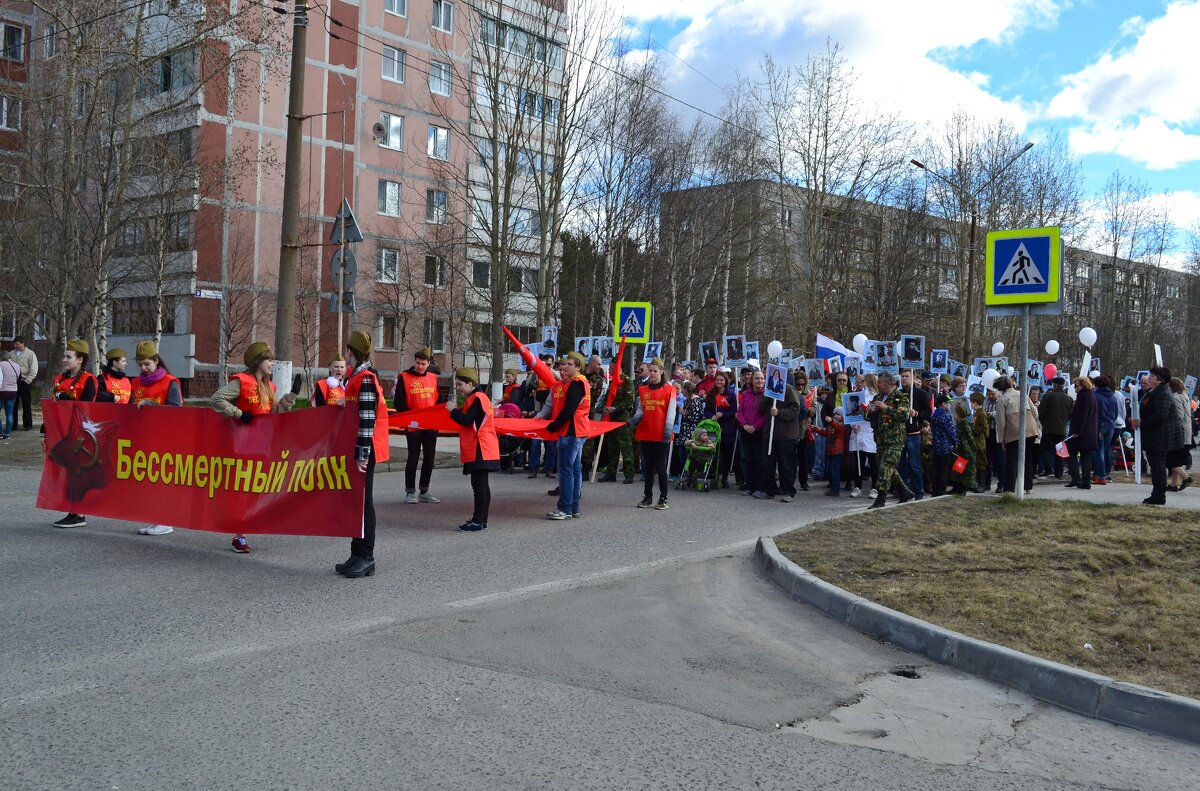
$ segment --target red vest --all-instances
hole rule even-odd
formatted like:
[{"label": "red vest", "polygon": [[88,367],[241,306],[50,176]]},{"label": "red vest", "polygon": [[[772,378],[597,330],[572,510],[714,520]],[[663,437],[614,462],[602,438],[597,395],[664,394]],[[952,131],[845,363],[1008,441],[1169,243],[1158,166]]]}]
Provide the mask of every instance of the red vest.
[{"label": "red vest", "polygon": [[390,460],[388,410],[382,385],[377,374],[369,369],[365,368],[350,377],[345,386],[345,398],[348,405],[354,403],[356,408],[364,378],[369,371],[372,375],[377,398],[376,409],[376,417],[372,441],[376,463]]},{"label": "red vest", "polygon": [[557,419],[564,405],[566,393],[572,382],[577,381],[582,383],[584,390],[584,396],[576,408],[571,420],[560,429],[557,436],[568,436],[568,426],[573,425],[575,429],[574,433],[575,437],[585,437],[590,431],[590,421],[589,416],[591,408],[590,391],[590,385],[586,377],[578,373],[572,380],[557,380],[551,388],[552,408],[551,422]]},{"label": "red vest", "polygon": [[[236,405],[240,410],[254,414],[266,414],[272,411],[273,403],[262,403],[256,377],[248,373],[243,372],[232,375],[231,380],[239,381],[241,389]],[[274,394],[276,390],[274,382],[270,383],[272,393]]]},{"label": "red vest", "polygon": [[339,386],[331,387],[325,379],[321,379],[316,382],[317,389],[321,392],[325,406],[338,406],[338,400],[346,397],[346,390],[345,386]]},{"label": "red vest", "polygon": [[639,386],[638,393],[642,408],[642,418],[636,429],[635,440],[649,442],[665,442],[666,438],[668,409],[676,401],[677,393],[673,385],[666,384],[654,389],[647,385]]},{"label": "red vest", "polygon": [[478,429],[473,424],[460,427],[460,460],[465,464],[477,461],[476,454],[477,446],[481,453],[483,461],[498,461],[500,457],[498,440],[494,424],[493,412],[490,400],[481,392],[475,391],[468,396],[460,410],[465,414],[470,408],[474,400],[479,402],[485,417]]},{"label": "red vest", "polygon": [[68,377],[64,374],[57,375],[53,381],[53,395],[56,400],[81,400],[84,391],[88,382],[92,381],[95,386],[95,376],[89,372],[84,371],[76,377]]},{"label": "red vest", "polygon": [[512,393],[519,389],[520,385],[517,382],[504,387],[503,392],[502,402],[511,402],[512,398]]},{"label": "red vest", "polygon": [[111,375],[106,371],[101,374],[100,378],[103,382],[108,392],[113,395],[115,403],[122,404],[129,403],[132,389],[131,382],[129,378],[123,376],[119,378]]},{"label": "red vest", "polygon": [[170,387],[172,383],[178,382],[178,379],[168,373],[155,383],[147,385],[142,383],[138,377],[133,380],[132,395],[132,402],[136,404],[146,401],[160,405],[167,404]]},{"label": "red vest", "polygon": [[403,389],[407,409],[417,409],[431,406],[437,403],[438,393],[437,376],[429,372],[422,375],[415,375],[405,371],[400,374],[400,384]]}]

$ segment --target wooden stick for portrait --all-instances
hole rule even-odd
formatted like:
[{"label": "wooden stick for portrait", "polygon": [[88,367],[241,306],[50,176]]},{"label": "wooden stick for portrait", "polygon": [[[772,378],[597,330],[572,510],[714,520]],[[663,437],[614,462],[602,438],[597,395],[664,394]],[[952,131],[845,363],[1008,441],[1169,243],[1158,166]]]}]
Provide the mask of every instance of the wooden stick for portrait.
[{"label": "wooden stick for portrait", "polygon": [[[772,452],[773,444],[773,433],[775,422],[775,416],[771,415],[771,423],[769,431],[768,454],[769,456]],[[773,404],[772,410],[777,410],[779,400],[772,398]]]}]

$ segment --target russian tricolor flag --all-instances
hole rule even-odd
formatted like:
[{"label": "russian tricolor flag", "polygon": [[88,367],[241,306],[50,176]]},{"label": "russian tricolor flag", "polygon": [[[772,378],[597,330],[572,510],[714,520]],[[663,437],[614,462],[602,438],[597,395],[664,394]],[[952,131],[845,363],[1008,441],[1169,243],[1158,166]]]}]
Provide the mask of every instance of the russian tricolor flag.
[{"label": "russian tricolor flag", "polygon": [[835,357],[840,359],[844,369],[846,355],[855,355],[855,352],[845,347],[831,338],[817,332],[816,339],[816,356],[825,361],[825,371],[829,373],[829,365],[828,360]]}]

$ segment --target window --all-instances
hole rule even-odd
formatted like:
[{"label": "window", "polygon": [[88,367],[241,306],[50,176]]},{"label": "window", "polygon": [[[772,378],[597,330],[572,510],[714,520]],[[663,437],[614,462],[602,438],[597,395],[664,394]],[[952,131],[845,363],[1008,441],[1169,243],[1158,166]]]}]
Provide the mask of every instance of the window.
[{"label": "window", "polygon": [[146,248],[146,227],[144,221],[135,219],[127,222],[120,228],[116,242],[116,249],[123,252],[137,252]]},{"label": "window", "polygon": [[1180,296],[1180,287],[1176,284],[1166,284],[1165,291],[1167,298],[1172,299],[1178,299]]},{"label": "window", "polygon": [[[501,142],[493,144],[493,140],[486,138],[476,137],[476,152],[479,165],[490,168],[498,158],[500,168],[503,167],[507,158],[507,149],[505,144]],[[493,157],[493,151],[498,152],[498,157]]]},{"label": "window", "polygon": [[513,234],[524,236],[537,236],[541,231],[540,215],[533,210],[514,206],[510,211],[509,223],[510,229]]},{"label": "window", "polygon": [[440,320],[425,319],[424,324],[424,345],[436,353],[440,353],[444,351],[444,322]]},{"label": "window", "polygon": [[380,283],[394,284],[398,282],[399,271],[400,251],[395,249],[381,248],[379,252],[379,257],[377,279]]},{"label": "window", "polygon": [[179,164],[190,165],[194,162],[193,139],[191,129],[183,129],[163,135],[162,142],[167,152]]},{"label": "window", "polygon": [[391,14],[399,16],[407,16],[407,0],[385,0],[384,7],[385,12]]},{"label": "window", "polygon": [[400,183],[381,179],[378,183],[378,213],[387,216],[400,217]]},{"label": "window", "polygon": [[406,53],[402,50],[383,46],[382,77],[386,80],[402,83],[405,81],[405,75]]},{"label": "window", "polygon": [[12,130],[17,130],[20,128],[21,116],[21,103],[18,98],[4,95],[0,95],[0,128]]},{"label": "window", "polygon": [[449,129],[434,126],[430,126],[428,131],[427,150],[427,154],[431,159],[444,160],[449,160]]},{"label": "window", "polygon": [[786,228],[792,228],[792,209],[788,208],[781,208],[781,227]]},{"label": "window", "polygon": [[403,117],[386,113],[380,113],[380,123],[384,130],[378,144],[382,147],[398,150],[403,150]]},{"label": "window", "polygon": [[194,84],[194,52],[185,51],[160,56],[147,63],[139,85],[139,92],[143,95],[168,92],[180,88],[188,87]]},{"label": "window", "polygon": [[191,234],[192,218],[190,213],[176,213],[165,216],[164,221],[166,226],[164,239],[166,248],[171,251],[178,252],[191,249]]},{"label": "window", "polygon": [[5,24],[3,28],[3,49],[0,56],[7,60],[23,62],[25,58],[25,30],[22,26]]},{"label": "window", "polygon": [[[156,305],[153,297],[135,297],[112,300],[111,331],[112,335],[152,335],[155,331]],[[162,332],[168,334],[175,333],[175,318],[176,298],[172,296],[164,296],[162,306]]]},{"label": "window", "polygon": [[383,318],[381,324],[381,330],[379,344],[379,349],[394,349],[398,348],[398,323],[395,317],[388,316]]},{"label": "window", "polygon": [[473,349],[479,351],[485,351],[490,350],[492,344],[493,332],[493,325],[489,322],[472,322],[471,331],[471,344]]},{"label": "window", "polygon": [[425,255],[425,276],[424,281],[425,285],[437,288],[445,287],[448,281],[448,268],[447,263],[444,258],[434,255]]},{"label": "window", "polygon": [[451,80],[452,72],[450,64],[432,61],[430,65],[429,84],[431,93],[438,95],[447,96],[451,95]]},{"label": "window", "polygon": [[453,4],[444,0],[433,0],[433,17],[432,24],[433,28],[447,32],[452,32],[453,28]]},{"label": "window", "polygon": [[508,287],[510,293],[536,295],[538,290],[538,272],[534,269],[515,267],[510,267],[508,271]]},{"label": "window", "polygon": [[473,276],[472,280],[474,287],[486,289],[490,287],[490,262],[486,260],[476,260],[472,262],[472,272]]},{"label": "window", "polygon": [[436,224],[445,224],[448,216],[448,197],[446,192],[441,190],[431,190],[427,190],[426,213],[426,222]]},{"label": "window", "polygon": [[537,153],[524,149],[520,149],[517,164],[517,174],[529,178],[534,178],[538,175],[540,157]]},{"label": "window", "polygon": [[49,58],[57,54],[59,44],[58,39],[61,31],[58,22],[51,22],[46,25],[43,33],[45,57]]},{"label": "window", "polygon": [[477,230],[486,231],[491,227],[492,219],[492,207],[490,202],[486,201],[476,201],[474,210],[472,214],[472,227]]},{"label": "window", "polygon": [[957,283],[958,277],[958,273],[956,269],[944,269],[944,278],[945,282],[950,283]]},{"label": "window", "polygon": [[16,200],[19,195],[19,179],[20,173],[19,166],[15,164],[4,164],[0,166],[0,200],[9,201]]}]

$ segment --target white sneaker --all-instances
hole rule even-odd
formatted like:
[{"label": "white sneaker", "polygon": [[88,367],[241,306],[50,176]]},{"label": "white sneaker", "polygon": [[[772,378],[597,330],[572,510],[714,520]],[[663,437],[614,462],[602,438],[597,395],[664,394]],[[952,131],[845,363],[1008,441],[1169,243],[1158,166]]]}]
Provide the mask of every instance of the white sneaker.
[{"label": "white sneaker", "polygon": [[850,494],[851,497],[857,498],[861,496],[861,488],[855,487]]},{"label": "white sneaker", "polygon": [[423,503],[440,503],[441,501],[437,498],[427,492],[418,494],[418,502]]},{"label": "white sneaker", "polygon": [[878,493],[877,489],[873,488],[872,488],[869,493],[869,497],[872,499],[876,499],[878,497]]},{"label": "white sneaker", "polygon": [[405,498],[405,504],[416,504],[419,502],[417,496],[415,492],[407,492]]},{"label": "white sneaker", "polygon": [[157,524],[148,526],[139,530],[140,534],[156,536],[169,534],[173,532],[174,528],[166,525]]}]

